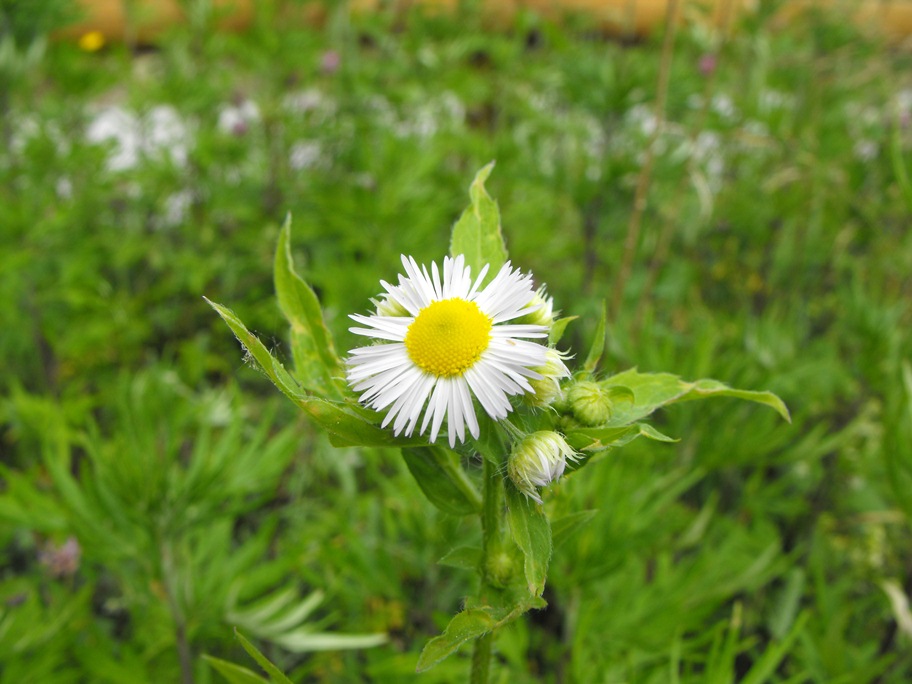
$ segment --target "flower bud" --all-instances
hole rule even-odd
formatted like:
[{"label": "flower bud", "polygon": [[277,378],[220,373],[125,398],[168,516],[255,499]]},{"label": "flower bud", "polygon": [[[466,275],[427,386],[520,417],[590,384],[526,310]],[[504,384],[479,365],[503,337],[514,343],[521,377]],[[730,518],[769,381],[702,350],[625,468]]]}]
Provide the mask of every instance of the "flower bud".
[{"label": "flower bud", "polygon": [[574,417],[582,424],[590,427],[604,424],[611,416],[612,403],[610,397],[595,381],[579,381],[570,386],[567,392],[567,401]]},{"label": "flower bud", "polygon": [[545,326],[550,329],[554,322],[557,312],[554,311],[554,305],[553,298],[547,295],[546,288],[543,284],[535,293],[528,306],[534,309],[529,313],[517,319],[515,323],[522,324],[529,324]]},{"label": "flower bud", "polygon": [[370,299],[375,307],[377,316],[403,317],[411,315],[407,309],[397,300],[386,296],[381,299]]},{"label": "flower bud", "polygon": [[553,431],[538,431],[528,435],[514,446],[509,458],[507,468],[509,476],[518,489],[539,504],[542,500],[536,488],[546,486],[560,478],[564,471],[567,459],[573,460],[577,457],[562,435]]},{"label": "flower bud", "polygon": [[540,374],[540,378],[528,380],[534,392],[524,395],[524,400],[530,405],[541,408],[550,405],[562,396],[560,384],[561,379],[569,377],[570,373],[563,360],[565,357],[557,350],[549,348],[546,353],[546,362],[544,366],[531,369]]},{"label": "flower bud", "polygon": [[513,555],[502,549],[496,548],[487,555],[484,569],[484,573],[487,580],[494,586],[501,588],[505,588],[509,586],[519,571],[517,560]]}]

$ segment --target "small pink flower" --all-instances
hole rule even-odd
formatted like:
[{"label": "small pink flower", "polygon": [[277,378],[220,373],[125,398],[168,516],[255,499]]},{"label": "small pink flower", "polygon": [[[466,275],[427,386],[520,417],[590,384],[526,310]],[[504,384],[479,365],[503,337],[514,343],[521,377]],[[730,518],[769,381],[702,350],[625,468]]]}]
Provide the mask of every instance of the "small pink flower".
[{"label": "small pink flower", "polygon": [[81,555],[81,548],[77,540],[71,536],[59,547],[50,542],[45,545],[38,555],[39,562],[48,569],[52,576],[59,578],[72,576],[78,571]]},{"label": "small pink flower", "polygon": [[715,71],[717,67],[717,55],[710,53],[708,53],[701,56],[699,60],[698,67],[701,74],[705,77],[712,75]]},{"label": "small pink flower", "polygon": [[320,66],[321,70],[324,74],[331,75],[337,71],[340,65],[341,58],[338,52],[334,50],[327,50],[322,55],[320,61]]}]

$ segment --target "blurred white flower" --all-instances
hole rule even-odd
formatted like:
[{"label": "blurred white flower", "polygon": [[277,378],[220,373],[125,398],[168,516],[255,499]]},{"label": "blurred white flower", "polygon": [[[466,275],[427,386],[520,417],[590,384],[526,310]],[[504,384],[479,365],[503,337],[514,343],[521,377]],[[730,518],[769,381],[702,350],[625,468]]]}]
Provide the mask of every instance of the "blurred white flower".
[{"label": "blurred white flower", "polygon": [[293,170],[302,170],[312,168],[318,165],[322,157],[322,150],[321,146],[318,142],[310,140],[306,141],[301,140],[294,143],[289,152],[289,164]]},{"label": "blurred white flower", "polygon": [[236,104],[226,105],[221,108],[219,112],[217,125],[218,129],[224,133],[240,136],[245,134],[251,126],[260,121],[260,110],[256,103],[249,99],[245,99]]},{"label": "blurred white flower", "polygon": [[191,137],[186,125],[173,107],[162,105],[154,106],[143,118],[121,106],[105,106],[95,114],[86,131],[86,139],[93,144],[114,143],[107,161],[107,170],[115,172],[134,168],[142,157],[160,158],[169,157],[176,164],[182,166],[186,164]]}]

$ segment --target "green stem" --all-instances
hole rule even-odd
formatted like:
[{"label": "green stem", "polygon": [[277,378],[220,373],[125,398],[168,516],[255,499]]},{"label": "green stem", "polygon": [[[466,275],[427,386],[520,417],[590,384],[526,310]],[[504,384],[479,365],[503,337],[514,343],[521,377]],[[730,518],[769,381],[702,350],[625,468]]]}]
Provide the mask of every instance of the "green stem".
[{"label": "green stem", "polygon": [[[483,461],[483,497],[481,509],[481,518],[483,535],[481,568],[481,591],[483,595],[492,590],[487,579],[488,563],[492,553],[497,553],[501,534],[503,490],[503,481],[497,465],[485,457]],[[488,684],[492,647],[494,632],[489,632],[475,639],[472,662],[470,684]]]},{"label": "green stem", "polygon": [[472,659],[472,664],[470,684],[487,684],[489,678],[489,674],[493,636],[493,632],[489,632],[476,639]]},{"label": "green stem", "polygon": [[493,548],[500,541],[502,498],[503,500],[503,483],[498,471],[498,467],[487,458],[483,460],[483,483],[484,489],[482,505],[483,554],[485,562]]},{"label": "green stem", "polygon": [[472,504],[475,510],[480,513],[483,506],[483,500],[477,489],[460,464],[458,454],[451,450],[432,447],[430,450],[439,465],[449,476],[451,480],[460,490]]}]

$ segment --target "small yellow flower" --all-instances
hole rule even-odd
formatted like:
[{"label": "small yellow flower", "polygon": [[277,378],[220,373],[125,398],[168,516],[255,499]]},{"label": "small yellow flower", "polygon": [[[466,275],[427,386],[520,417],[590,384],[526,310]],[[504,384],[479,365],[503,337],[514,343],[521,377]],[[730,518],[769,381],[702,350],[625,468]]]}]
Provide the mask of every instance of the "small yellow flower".
[{"label": "small yellow flower", "polygon": [[104,34],[100,31],[96,30],[92,30],[84,34],[79,38],[78,45],[81,50],[88,52],[96,52],[102,48],[106,42]]}]

